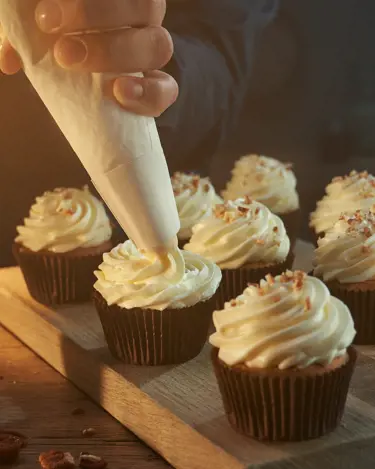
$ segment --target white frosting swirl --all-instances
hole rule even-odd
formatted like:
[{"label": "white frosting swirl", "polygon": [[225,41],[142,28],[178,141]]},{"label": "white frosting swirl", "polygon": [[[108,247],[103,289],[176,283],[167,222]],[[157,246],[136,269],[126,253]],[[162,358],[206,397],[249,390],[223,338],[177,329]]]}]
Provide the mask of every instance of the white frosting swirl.
[{"label": "white frosting swirl", "polygon": [[358,210],[354,214],[348,215],[342,215],[335,225],[326,232],[324,237],[319,239],[317,249],[315,250],[313,262],[315,267],[314,274],[326,282],[335,280],[341,283],[352,283],[363,282],[375,279],[375,215],[370,212],[366,212]]},{"label": "white frosting swirl", "polygon": [[211,215],[213,207],[217,204],[222,203],[222,199],[217,195],[213,186],[208,178],[202,178],[198,175],[194,174],[187,174],[178,172],[173,175],[171,179],[180,221],[181,227],[177,237],[182,240],[187,240],[191,237],[192,231],[192,227],[201,220]]},{"label": "white frosting swirl", "polygon": [[196,254],[181,251],[175,247],[163,257],[155,256],[151,258],[139,252],[132,241],[127,241],[113,249],[110,253],[104,254],[103,262],[95,273],[98,280],[95,284],[95,288],[103,297],[109,305],[115,304],[123,308],[130,309],[135,307],[159,310],[163,310],[167,308],[176,309],[185,308],[210,299],[216,291],[221,280],[221,272],[218,266]]},{"label": "white frosting swirl", "polygon": [[277,214],[285,214],[299,209],[299,198],[296,189],[296,178],[291,168],[290,164],[284,164],[273,158],[262,156],[252,154],[241,158],[236,163],[232,173],[232,177],[222,194],[225,200],[234,200],[240,197],[247,195],[257,200],[265,205],[273,212]]},{"label": "white frosting swirl", "polygon": [[273,264],[285,261],[290,249],[290,242],[283,223],[279,217],[275,215],[264,205],[247,197],[233,201],[229,201],[224,204],[216,206],[213,215],[194,226],[192,236],[189,243],[184,246],[186,250],[198,253],[216,263],[221,269],[234,269],[246,264]]},{"label": "white frosting swirl", "polygon": [[269,276],[258,285],[250,286],[235,300],[226,304],[223,310],[214,312],[213,318],[216,331],[210,338],[210,343],[219,349],[219,358],[229,366],[243,364],[250,368],[274,368],[285,369],[293,367],[304,368],[314,364],[328,365],[336,358],[345,355],[347,347],[351,344],[356,333],[349,309],[343,302],[330,295],[328,288],[317,278],[307,276],[301,272],[288,272],[275,278]]},{"label": "white frosting swirl", "polygon": [[45,192],[42,196],[38,197],[30,210],[29,217],[24,220],[24,225],[17,227],[18,235],[16,241],[32,251],[36,252],[46,250],[57,253],[69,252],[79,248],[85,248],[96,247],[109,240],[112,235],[112,229],[103,204],[89,192],[85,186],[82,190],[73,188],[58,188],[51,192]]},{"label": "white frosting swirl", "polygon": [[375,205],[375,177],[371,175],[366,171],[359,173],[353,170],[349,175],[334,178],[326,188],[326,194],[317,204],[316,210],[310,215],[310,225],[318,234],[324,232],[333,226],[343,212],[353,212],[358,209],[369,210]]}]

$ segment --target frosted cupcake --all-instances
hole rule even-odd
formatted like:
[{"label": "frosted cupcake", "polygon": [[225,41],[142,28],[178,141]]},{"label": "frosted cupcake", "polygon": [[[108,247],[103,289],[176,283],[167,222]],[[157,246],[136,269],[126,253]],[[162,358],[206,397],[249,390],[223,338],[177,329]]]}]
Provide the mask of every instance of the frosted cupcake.
[{"label": "frosted cupcake", "polygon": [[200,221],[211,215],[213,207],[218,203],[222,203],[222,199],[217,195],[213,186],[208,178],[202,178],[198,175],[181,173],[178,172],[173,175],[171,179],[177,207],[181,225],[180,232],[178,233],[179,243],[181,247],[190,239],[192,232],[192,227]]},{"label": "frosted cupcake", "polygon": [[113,246],[111,241],[112,229],[103,204],[85,188],[81,190],[70,188],[60,188],[36,198],[28,216],[24,221],[24,225],[17,227],[18,234],[14,246],[14,254],[21,268],[30,293],[38,301],[45,304],[62,304],[88,301],[92,294],[92,289],[95,279],[93,272],[101,261],[103,253],[110,250]]},{"label": "frosted cupcake", "polygon": [[328,289],[319,279],[307,276],[302,272],[288,272],[276,278],[269,276],[258,285],[249,286],[238,298],[226,304],[224,309],[213,313],[213,318],[216,331],[209,339],[213,346],[212,359],[228,420],[236,431],[259,440],[281,441],[302,440],[319,437],[335,429],[341,420],[356,359],[356,353],[351,344],[355,335],[352,317],[348,308],[345,304],[331,295]]},{"label": "frosted cupcake", "polygon": [[343,212],[353,212],[358,209],[367,210],[371,209],[375,203],[375,177],[365,171],[359,173],[353,170],[350,174],[343,177],[335,177],[326,188],[326,194],[317,204],[316,210],[310,215],[310,226],[318,236],[322,234],[333,226]]},{"label": "frosted cupcake", "polygon": [[298,233],[299,215],[299,197],[296,189],[297,181],[294,173],[290,164],[285,164],[273,158],[252,154],[241,158],[236,163],[232,172],[232,177],[222,194],[225,200],[234,200],[247,195],[266,205],[272,212],[276,214],[282,219],[285,226],[293,248]]},{"label": "frosted cupcake", "polygon": [[234,201],[229,201],[216,206],[212,215],[194,226],[193,233],[189,243],[184,246],[185,250],[197,253],[214,262],[222,269],[223,279],[218,292],[218,304],[222,305],[226,301],[237,296],[242,292],[249,282],[256,282],[269,273],[275,275],[290,267],[293,261],[293,256],[290,252],[290,242],[283,223],[279,217],[275,215],[264,205],[247,197]]},{"label": "frosted cupcake", "polygon": [[213,263],[195,254],[174,248],[162,257],[147,257],[139,251],[130,240],[115,247],[110,253],[103,255],[103,261],[96,272],[97,280],[94,287],[96,291],[94,299],[102,324],[105,336],[111,353],[117,358],[127,363],[139,365],[164,365],[185,362],[198,355],[206,341],[213,307],[213,298],[221,279],[220,269]]},{"label": "frosted cupcake", "polygon": [[375,214],[359,210],[351,214],[343,214],[332,228],[328,229],[323,237],[318,240],[318,246],[314,254],[314,275],[323,280],[334,295],[346,303],[351,311],[357,331],[355,344],[375,344]]}]

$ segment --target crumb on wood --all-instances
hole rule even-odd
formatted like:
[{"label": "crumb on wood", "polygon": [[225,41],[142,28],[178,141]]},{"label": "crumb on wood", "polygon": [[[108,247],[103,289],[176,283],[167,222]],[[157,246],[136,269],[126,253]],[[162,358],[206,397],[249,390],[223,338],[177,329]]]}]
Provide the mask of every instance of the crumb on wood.
[{"label": "crumb on wood", "polygon": [[81,452],[78,464],[80,468],[85,469],[104,469],[107,467],[107,463],[103,458],[87,452]]},{"label": "crumb on wood", "polygon": [[88,429],[83,429],[82,431],[82,435],[87,438],[89,438],[95,436],[96,432],[95,429],[91,428],[86,428]]},{"label": "crumb on wood", "polygon": [[51,451],[45,452],[40,454],[39,459],[40,464],[43,469],[72,469],[76,467],[74,457],[68,452],[59,451],[53,450],[49,450]]}]

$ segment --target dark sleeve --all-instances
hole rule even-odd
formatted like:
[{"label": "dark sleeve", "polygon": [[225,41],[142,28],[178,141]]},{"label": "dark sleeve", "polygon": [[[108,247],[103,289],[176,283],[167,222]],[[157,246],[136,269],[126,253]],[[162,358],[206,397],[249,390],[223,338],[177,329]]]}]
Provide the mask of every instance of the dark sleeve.
[{"label": "dark sleeve", "polygon": [[203,163],[202,159],[208,159],[220,148],[235,125],[243,104],[250,78],[253,52],[257,35],[276,13],[278,0],[189,0],[187,1],[168,4],[168,12],[165,23],[166,27],[171,33],[174,41],[175,51],[173,58],[165,70],[177,79],[180,89],[180,93],[177,102],[157,120],[158,127],[162,142],[171,170],[188,170],[199,169]]}]

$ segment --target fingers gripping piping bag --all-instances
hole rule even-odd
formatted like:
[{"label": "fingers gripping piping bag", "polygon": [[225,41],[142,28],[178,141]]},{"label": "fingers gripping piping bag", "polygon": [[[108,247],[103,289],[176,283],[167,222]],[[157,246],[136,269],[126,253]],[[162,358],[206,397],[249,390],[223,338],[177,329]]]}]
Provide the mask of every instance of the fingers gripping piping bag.
[{"label": "fingers gripping piping bag", "polygon": [[56,64],[51,49],[54,40],[40,32],[36,24],[34,14],[37,0],[0,0],[0,19],[3,31],[20,55],[28,78],[50,112],[89,174],[95,186],[122,227],[140,249],[157,250],[173,242],[180,225],[167,166],[159,138],[154,119],[138,116],[125,112],[110,99],[104,95],[104,83],[110,76],[64,70]]}]

